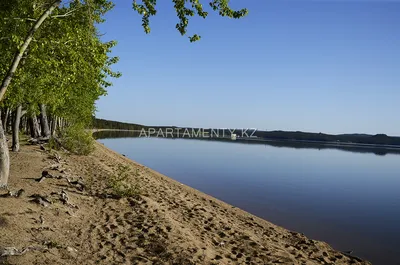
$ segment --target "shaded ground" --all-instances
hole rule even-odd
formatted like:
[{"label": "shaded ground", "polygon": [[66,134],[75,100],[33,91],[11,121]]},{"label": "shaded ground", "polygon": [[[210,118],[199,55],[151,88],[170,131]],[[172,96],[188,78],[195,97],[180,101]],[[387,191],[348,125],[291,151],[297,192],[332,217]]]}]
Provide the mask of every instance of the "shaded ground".
[{"label": "shaded ground", "polygon": [[[154,171],[138,164],[108,149],[100,144],[96,144],[96,151],[90,156],[82,157],[60,153],[60,157],[43,150],[36,146],[23,145],[20,152],[11,154],[12,162],[10,188],[13,192],[22,188],[25,192],[19,198],[9,197],[0,197],[0,251],[6,247],[15,247],[19,250],[30,247],[23,255],[0,258],[0,264],[191,264],[370,264],[333,250],[325,243],[309,239],[299,233],[291,232],[181,184]],[[128,165],[131,169],[129,176],[131,182],[138,185],[138,194],[128,198],[117,198],[111,195],[114,191],[108,187],[109,179],[117,173],[119,165]],[[43,170],[47,170],[54,178],[47,178],[40,182],[34,180],[41,177]],[[42,205],[30,201],[33,194],[41,195]],[[69,198],[68,203],[63,202],[62,189]],[[71,181],[76,184],[68,183],[66,176]],[[86,186],[82,190],[82,182]]]}]

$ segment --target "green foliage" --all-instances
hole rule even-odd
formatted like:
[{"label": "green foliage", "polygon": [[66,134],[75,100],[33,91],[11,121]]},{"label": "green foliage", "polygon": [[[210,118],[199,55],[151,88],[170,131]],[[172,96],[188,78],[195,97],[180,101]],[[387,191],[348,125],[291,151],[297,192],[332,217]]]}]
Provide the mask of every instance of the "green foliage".
[{"label": "green foliage", "polygon": [[[204,11],[203,6],[201,3],[201,0],[172,0],[179,21],[176,25],[176,29],[179,31],[182,36],[186,35],[187,31],[187,27],[189,23],[189,17],[192,17],[196,15],[205,19],[208,15],[208,12]],[[142,16],[142,26],[147,34],[151,32],[150,25],[150,17],[157,14],[156,4],[157,6],[157,0],[142,0],[140,5],[137,0],[133,0],[133,8],[138,14]],[[248,9],[241,9],[237,11],[233,10],[229,7],[229,0],[214,0],[209,2],[209,6],[210,6],[212,10],[218,12],[220,16],[232,18],[237,19],[244,17],[248,14]],[[190,42],[194,42],[200,40],[201,36],[195,34],[189,37]]]},{"label": "green foliage", "polygon": [[[113,191],[114,195],[120,197],[131,197],[139,194],[140,193],[139,186],[137,182],[132,182],[131,176],[132,176],[131,168],[127,165],[119,164],[114,175],[110,178],[109,182],[109,186]],[[137,177],[139,175],[137,170],[133,175]]]},{"label": "green foliage", "polygon": [[[120,77],[120,73],[112,71],[111,66],[118,62],[118,58],[108,56],[112,48],[116,45],[116,41],[102,42],[95,24],[104,22],[103,15],[113,7],[113,2],[106,0],[94,0],[92,1],[73,1],[63,4],[57,8],[35,34],[28,50],[24,55],[20,65],[7,92],[5,100],[0,104],[13,108],[21,104],[28,110],[28,114],[38,114],[38,104],[45,104],[48,108],[48,114],[63,118],[70,123],[81,122],[89,123],[95,111],[95,102],[101,96],[106,95],[106,88],[112,85],[110,78]],[[0,59],[0,73],[3,77],[7,68],[14,55],[18,51],[23,40],[35,21],[48,7],[47,0],[11,0],[0,12],[1,21],[0,26],[0,48],[2,52]]]},{"label": "green foliage", "polygon": [[83,126],[78,124],[79,125],[73,125],[68,127],[64,130],[61,131],[59,135],[58,142],[54,139],[50,140],[53,142],[49,146],[54,147],[60,145],[67,150],[75,154],[82,155],[86,155],[91,153],[94,149],[94,140],[90,132],[86,130]]}]

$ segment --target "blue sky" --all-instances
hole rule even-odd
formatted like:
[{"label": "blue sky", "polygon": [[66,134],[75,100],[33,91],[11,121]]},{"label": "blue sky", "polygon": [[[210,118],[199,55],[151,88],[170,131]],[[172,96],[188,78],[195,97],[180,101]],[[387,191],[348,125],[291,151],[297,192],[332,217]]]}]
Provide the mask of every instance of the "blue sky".
[{"label": "blue sky", "polygon": [[[116,39],[118,43],[112,54],[121,58],[114,70],[122,71],[123,77],[113,81],[114,86],[109,88],[109,94],[98,101],[96,117],[150,125],[163,125],[240,128],[254,128],[272,130],[295,130],[332,133],[383,133],[400,136],[400,1],[375,1],[359,0],[355,1],[249,0],[231,0],[231,6],[236,8],[247,7],[250,15],[241,20],[222,18],[212,11],[207,19],[193,18],[188,26],[189,33],[198,33],[203,37],[198,43],[191,43],[175,29],[176,19],[171,0],[159,0],[159,13],[151,21],[152,32],[148,36],[143,32],[140,17],[131,8],[131,0],[115,0],[116,6],[106,17],[107,21],[99,27],[106,40]],[[205,6],[209,1],[203,0]]]}]

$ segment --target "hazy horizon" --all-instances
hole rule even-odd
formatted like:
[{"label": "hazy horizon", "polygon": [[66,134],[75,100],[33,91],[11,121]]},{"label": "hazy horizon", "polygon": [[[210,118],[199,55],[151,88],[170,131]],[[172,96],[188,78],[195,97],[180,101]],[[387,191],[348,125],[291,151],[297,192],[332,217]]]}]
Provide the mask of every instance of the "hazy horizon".
[{"label": "hazy horizon", "polygon": [[236,8],[248,7],[249,16],[241,20],[229,20],[211,12],[207,20],[195,18],[189,24],[189,34],[198,33],[203,37],[198,43],[189,43],[186,37],[181,37],[174,27],[177,21],[171,1],[159,2],[159,12],[151,22],[152,32],[148,36],[142,31],[140,17],[133,12],[130,1],[117,0],[115,9],[106,16],[107,22],[99,27],[105,41],[113,39],[119,41],[112,54],[120,57],[120,62],[113,68],[124,73],[109,90],[109,95],[97,102],[98,118],[148,125],[213,128],[256,128],[260,130],[273,130],[319,132],[334,134],[349,134],[354,133],[400,135],[400,125],[398,115],[400,111],[400,73],[400,15],[400,3],[385,1],[256,1],[232,0],[231,5]]}]

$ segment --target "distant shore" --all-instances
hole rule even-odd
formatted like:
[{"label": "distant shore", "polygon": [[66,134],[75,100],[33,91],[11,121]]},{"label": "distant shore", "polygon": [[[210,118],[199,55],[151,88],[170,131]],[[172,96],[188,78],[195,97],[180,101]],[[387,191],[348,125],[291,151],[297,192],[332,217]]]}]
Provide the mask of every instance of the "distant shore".
[{"label": "distant shore", "polygon": [[352,146],[350,147],[371,148],[376,148],[395,149],[400,150],[400,146],[395,145],[373,144],[351,143],[352,142],[345,143],[347,142],[329,142],[321,141],[301,140],[292,139],[294,140],[288,140],[270,139],[266,138],[264,139],[256,138],[258,139],[252,138],[239,139],[236,140],[240,140],[247,141],[266,142],[288,142],[299,143],[316,144],[330,146],[341,146],[345,147]]},{"label": "distant shore", "polygon": [[[308,140],[286,139],[275,139],[255,137],[239,137],[234,140],[231,139],[231,137],[186,137],[182,135],[174,134],[172,138],[171,136],[165,137],[157,137],[161,138],[188,139],[203,140],[228,141],[237,142],[260,143],[259,144],[269,143],[298,144],[307,144],[323,146],[330,147],[344,147],[342,148],[350,147],[368,149],[376,149],[390,150],[396,153],[400,153],[400,145],[371,144],[355,143],[350,142],[330,141],[316,141]],[[150,138],[145,136],[140,136],[142,130],[135,130],[113,129],[92,129],[93,133],[100,132],[123,132],[127,133],[127,137],[143,137]],[[149,136],[154,138],[158,138],[155,136]]]},{"label": "distant shore", "polygon": [[191,136],[198,137],[200,133],[203,138],[210,138],[204,136],[211,136],[211,138],[220,138],[229,137],[234,134],[239,138],[251,138],[255,137],[259,140],[302,141],[306,143],[313,143],[313,142],[329,144],[337,144],[356,145],[361,147],[366,145],[373,147],[375,146],[391,148],[400,148],[400,136],[389,136],[383,133],[372,135],[373,134],[357,133],[331,134],[323,133],[296,131],[268,130],[260,130],[256,128],[207,128],[191,127],[169,126],[151,126],[94,118],[92,124],[93,128],[100,128],[112,130],[116,129],[123,131],[138,131],[153,136],[161,133],[169,137],[173,137],[177,133],[182,133],[185,137],[181,138],[189,138],[186,136]]}]

